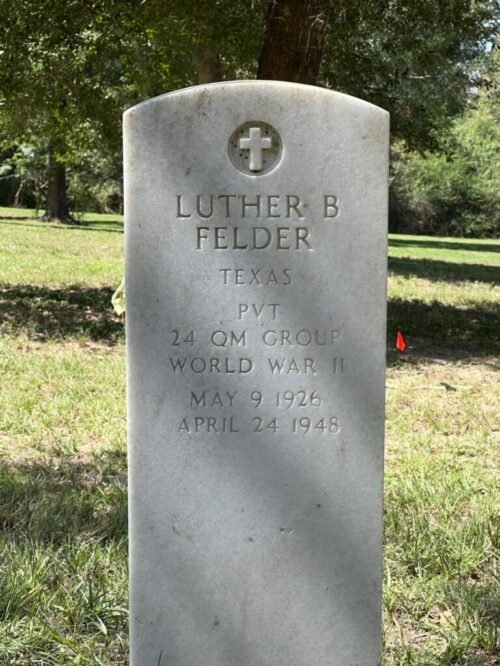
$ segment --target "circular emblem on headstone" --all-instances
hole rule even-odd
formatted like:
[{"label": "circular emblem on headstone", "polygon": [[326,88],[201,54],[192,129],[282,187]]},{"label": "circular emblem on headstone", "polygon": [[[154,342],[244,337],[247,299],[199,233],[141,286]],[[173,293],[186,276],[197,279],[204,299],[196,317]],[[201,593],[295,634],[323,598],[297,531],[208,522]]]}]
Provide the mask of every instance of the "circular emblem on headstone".
[{"label": "circular emblem on headstone", "polygon": [[230,158],[234,166],[243,173],[250,175],[261,175],[271,172],[279,163],[283,153],[283,144],[279,133],[269,124],[258,121],[250,121],[237,128],[230,137],[228,148]]}]

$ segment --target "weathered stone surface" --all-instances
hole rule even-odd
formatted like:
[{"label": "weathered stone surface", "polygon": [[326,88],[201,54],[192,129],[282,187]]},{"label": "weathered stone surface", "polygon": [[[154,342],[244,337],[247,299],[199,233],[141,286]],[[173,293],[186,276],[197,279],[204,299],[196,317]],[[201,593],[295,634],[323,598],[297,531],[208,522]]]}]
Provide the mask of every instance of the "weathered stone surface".
[{"label": "weathered stone surface", "polygon": [[377,666],[380,652],[382,503],[385,351],[388,114],[364,101],[316,88],[285,83],[237,82],[200,86],[150,100],[125,113],[126,263],[130,485],[131,652],[133,666]]}]

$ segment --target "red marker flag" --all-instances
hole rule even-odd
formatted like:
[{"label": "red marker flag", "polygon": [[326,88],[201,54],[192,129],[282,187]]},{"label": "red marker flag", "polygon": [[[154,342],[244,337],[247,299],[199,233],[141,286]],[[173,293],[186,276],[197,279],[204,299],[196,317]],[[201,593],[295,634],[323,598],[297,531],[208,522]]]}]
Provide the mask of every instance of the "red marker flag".
[{"label": "red marker flag", "polygon": [[397,350],[401,352],[404,352],[406,345],[403,338],[402,334],[398,330],[397,334],[396,345]]}]

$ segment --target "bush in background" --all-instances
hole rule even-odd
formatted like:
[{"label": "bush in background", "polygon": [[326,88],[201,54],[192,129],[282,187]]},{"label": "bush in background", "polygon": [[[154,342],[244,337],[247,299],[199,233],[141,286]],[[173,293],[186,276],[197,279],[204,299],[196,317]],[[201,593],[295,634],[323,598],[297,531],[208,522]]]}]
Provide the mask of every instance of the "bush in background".
[{"label": "bush in background", "polygon": [[[114,212],[119,213],[123,212],[122,180],[122,161],[120,155],[114,155],[106,146],[96,145],[79,150],[70,156],[66,163],[68,178],[68,195],[72,211],[90,211],[104,213]],[[11,146],[6,138],[0,135],[0,206],[8,206],[43,210],[47,192],[47,145],[42,141],[36,141],[32,136],[32,141]]]},{"label": "bush in background", "polygon": [[407,150],[404,142],[393,146],[393,175],[391,187],[391,230],[434,235],[489,237],[497,235],[500,231],[500,112],[490,100],[483,99],[476,108],[469,108],[460,119],[455,120],[440,142],[439,151],[421,153]]}]

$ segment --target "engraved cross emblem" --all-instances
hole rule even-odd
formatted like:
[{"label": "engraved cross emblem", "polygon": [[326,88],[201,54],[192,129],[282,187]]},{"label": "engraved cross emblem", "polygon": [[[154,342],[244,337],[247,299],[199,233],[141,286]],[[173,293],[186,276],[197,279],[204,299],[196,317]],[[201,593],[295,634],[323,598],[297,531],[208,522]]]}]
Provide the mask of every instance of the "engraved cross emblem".
[{"label": "engraved cross emblem", "polygon": [[249,137],[242,137],[239,141],[239,146],[241,150],[250,150],[250,162],[249,167],[251,171],[262,171],[262,151],[270,149],[273,140],[269,137],[262,136],[262,129],[259,127],[253,127],[249,129]]}]

